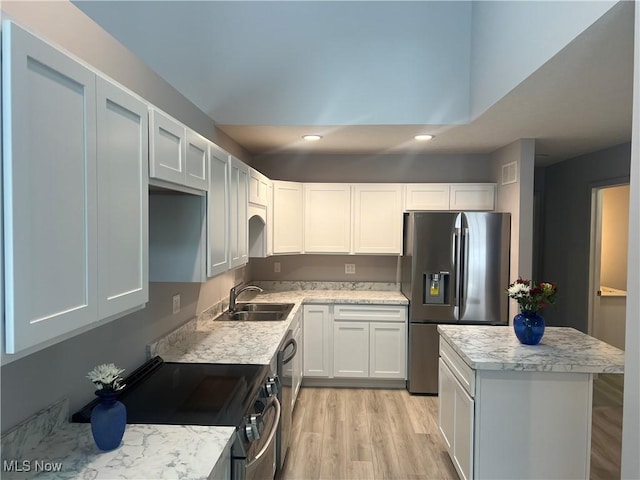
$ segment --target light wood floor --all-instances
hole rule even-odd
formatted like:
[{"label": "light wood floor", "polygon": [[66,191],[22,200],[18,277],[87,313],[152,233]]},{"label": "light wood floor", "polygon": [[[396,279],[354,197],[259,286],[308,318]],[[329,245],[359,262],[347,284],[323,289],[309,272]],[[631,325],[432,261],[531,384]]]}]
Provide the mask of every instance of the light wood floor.
[{"label": "light wood floor", "polygon": [[[280,480],[350,479],[420,479],[457,480],[458,476],[440,439],[437,424],[437,397],[409,395],[406,390],[303,388],[300,392],[294,414],[291,442],[287,458]],[[591,480],[620,479],[621,407],[595,407],[593,415]]]}]

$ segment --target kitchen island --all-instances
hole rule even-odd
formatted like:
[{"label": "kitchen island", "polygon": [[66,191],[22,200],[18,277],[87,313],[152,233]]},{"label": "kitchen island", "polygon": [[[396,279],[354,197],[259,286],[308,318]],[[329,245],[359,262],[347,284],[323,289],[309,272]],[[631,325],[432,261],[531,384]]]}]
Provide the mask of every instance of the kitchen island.
[{"label": "kitchen island", "polygon": [[548,327],[540,344],[533,346],[519,344],[512,327],[443,325],[437,328],[440,334],[439,425],[442,436],[455,466],[461,478],[500,479],[558,479],[589,478],[593,375],[599,373],[624,373],[624,352],[572,328]]}]

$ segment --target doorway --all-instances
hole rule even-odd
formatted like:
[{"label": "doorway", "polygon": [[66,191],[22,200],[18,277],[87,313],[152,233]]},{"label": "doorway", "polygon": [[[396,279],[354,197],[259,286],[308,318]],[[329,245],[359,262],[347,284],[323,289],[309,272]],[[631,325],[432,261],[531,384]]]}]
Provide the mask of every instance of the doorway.
[{"label": "doorway", "polygon": [[[629,184],[596,187],[592,189],[589,301],[589,334],[624,351],[625,345],[626,295],[629,208]],[[623,375],[598,375],[594,385],[594,405],[622,405]]]}]

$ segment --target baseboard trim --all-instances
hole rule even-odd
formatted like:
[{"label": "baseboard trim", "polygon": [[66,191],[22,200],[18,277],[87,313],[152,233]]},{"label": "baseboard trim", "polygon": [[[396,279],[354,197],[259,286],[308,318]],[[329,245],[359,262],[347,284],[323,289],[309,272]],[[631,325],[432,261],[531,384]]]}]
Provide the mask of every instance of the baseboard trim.
[{"label": "baseboard trim", "polygon": [[302,387],[320,387],[343,388],[368,388],[391,389],[406,389],[406,381],[403,379],[392,379],[388,380],[382,379],[356,379],[334,378],[327,378],[305,377],[302,382]]}]

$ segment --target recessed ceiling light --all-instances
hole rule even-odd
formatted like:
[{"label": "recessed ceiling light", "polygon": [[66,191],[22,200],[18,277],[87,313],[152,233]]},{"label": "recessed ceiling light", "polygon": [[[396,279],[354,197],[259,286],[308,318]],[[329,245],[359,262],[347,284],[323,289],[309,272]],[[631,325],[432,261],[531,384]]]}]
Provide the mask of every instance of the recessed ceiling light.
[{"label": "recessed ceiling light", "polygon": [[432,135],[426,134],[417,134],[419,135],[415,135],[414,139],[418,141],[428,141],[434,138]]},{"label": "recessed ceiling light", "polygon": [[305,135],[301,137],[306,141],[310,141],[311,142],[320,140],[323,137],[320,135],[315,134],[311,134],[309,135]]}]

